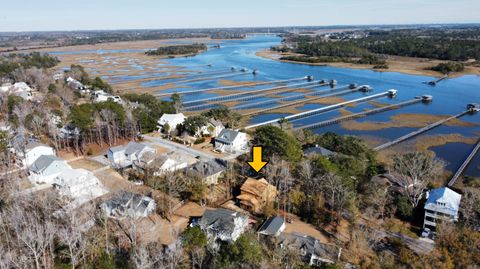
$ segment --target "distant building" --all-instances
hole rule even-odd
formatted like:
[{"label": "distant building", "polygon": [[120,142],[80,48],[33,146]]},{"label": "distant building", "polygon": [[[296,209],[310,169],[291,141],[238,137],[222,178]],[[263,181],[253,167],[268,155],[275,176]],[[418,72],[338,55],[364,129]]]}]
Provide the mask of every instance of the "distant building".
[{"label": "distant building", "polygon": [[158,125],[157,126],[159,130],[159,132],[163,132],[166,125],[170,126],[169,127],[169,131],[175,130],[178,126],[178,125],[183,124],[186,118],[183,113],[174,114],[170,114],[164,113],[158,121],[157,123]]},{"label": "distant building", "polygon": [[44,183],[51,184],[55,183],[55,178],[60,175],[63,171],[71,168],[66,161],[57,157],[53,155],[41,155],[29,168],[30,173],[29,178],[31,182],[37,184]]},{"label": "distant building", "polygon": [[156,207],[156,203],[152,198],[138,194],[124,191],[122,191],[117,194],[108,200],[104,202],[100,206],[105,215],[111,218],[120,219],[128,217],[135,219],[142,218],[146,217],[154,212]]},{"label": "distant building", "polygon": [[221,152],[237,153],[246,151],[248,143],[246,134],[242,132],[235,131],[230,129],[223,129],[220,133],[215,139],[215,149]]},{"label": "distant building", "polygon": [[132,165],[134,161],[138,160],[141,156],[147,152],[151,152],[155,153],[154,149],[144,144],[135,142],[130,142],[125,146],[118,146],[110,148],[107,152],[107,159],[111,162],[113,167],[118,168],[124,168],[128,167]]},{"label": "distant building", "polygon": [[435,228],[439,222],[443,221],[447,222],[458,221],[458,213],[461,200],[461,195],[447,187],[442,187],[444,188],[434,189],[429,192],[428,195],[427,201],[424,208],[425,210],[424,224],[424,228],[427,226],[433,228]]},{"label": "distant building", "polygon": [[247,227],[248,223],[248,216],[237,212],[221,208],[216,209],[207,209],[198,223],[199,227],[207,234],[207,236],[215,241],[233,242],[237,240],[240,235],[244,233]]},{"label": "distant building", "polygon": [[277,195],[277,191],[276,187],[270,184],[263,178],[258,180],[252,178],[248,178],[242,186],[240,190],[241,192],[237,198],[240,202],[240,206],[246,210],[253,212],[258,214],[263,213],[264,208],[267,204],[271,203],[273,204]]},{"label": "distant building", "polygon": [[55,152],[53,148],[47,145],[36,142],[29,142],[23,149],[22,151],[17,151],[17,154],[25,167],[30,167],[40,156],[45,155],[55,155]]},{"label": "distant building", "polygon": [[93,93],[93,98],[94,102],[100,103],[101,102],[106,102],[110,100],[114,102],[119,104],[123,104],[123,99],[122,101],[121,97],[112,95],[102,90],[98,90]]},{"label": "distant building", "polygon": [[306,235],[298,233],[293,233],[289,234],[285,233],[282,233],[279,238],[281,248],[287,248],[299,252],[303,260],[312,266],[321,266],[324,264],[333,264],[336,260],[340,259],[341,249],[333,245],[323,244],[313,237]]},{"label": "distant building", "polygon": [[271,217],[266,220],[262,225],[258,231],[259,234],[267,235],[268,236],[273,236],[277,237],[285,230],[286,226],[284,217],[276,216],[275,217]]},{"label": "distant building", "polygon": [[318,145],[316,145],[313,147],[308,148],[303,151],[305,157],[312,157],[317,155],[322,156],[326,158],[328,158],[334,155],[335,155],[335,153],[325,148]]},{"label": "distant building", "polygon": [[218,180],[226,170],[226,166],[223,162],[219,160],[213,161],[201,161],[194,164],[187,168],[187,174],[193,174],[201,176],[203,178],[203,182],[208,185],[216,185],[218,182]]},{"label": "distant building", "polygon": [[65,124],[59,131],[59,137],[64,139],[68,139],[78,137],[80,134],[80,129],[70,124]]},{"label": "distant building", "polygon": [[68,87],[75,91],[78,91],[82,93],[88,93],[89,91],[87,87],[80,82],[75,79],[71,77],[69,77],[66,79],[67,85]]}]

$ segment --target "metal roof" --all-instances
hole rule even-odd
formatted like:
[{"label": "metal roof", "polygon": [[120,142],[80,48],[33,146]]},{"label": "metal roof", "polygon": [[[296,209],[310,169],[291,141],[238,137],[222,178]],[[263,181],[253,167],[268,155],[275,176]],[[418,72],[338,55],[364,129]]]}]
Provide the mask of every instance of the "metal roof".
[{"label": "metal roof", "polygon": [[263,223],[258,232],[263,234],[270,235],[275,235],[279,232],[281,228],[284,224],[285,222],[284,218],[279,216],[275,216],[268,219]]}]

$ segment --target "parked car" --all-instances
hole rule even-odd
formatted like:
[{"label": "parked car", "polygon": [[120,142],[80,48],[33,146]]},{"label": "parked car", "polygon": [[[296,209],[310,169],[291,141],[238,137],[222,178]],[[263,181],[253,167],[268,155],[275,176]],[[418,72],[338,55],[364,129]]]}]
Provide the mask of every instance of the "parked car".
[{"label": "parked car", "polygon": [[428,238],[430,236],[431,230],[428,228],[424,228],[421,235],[422,238]]}]

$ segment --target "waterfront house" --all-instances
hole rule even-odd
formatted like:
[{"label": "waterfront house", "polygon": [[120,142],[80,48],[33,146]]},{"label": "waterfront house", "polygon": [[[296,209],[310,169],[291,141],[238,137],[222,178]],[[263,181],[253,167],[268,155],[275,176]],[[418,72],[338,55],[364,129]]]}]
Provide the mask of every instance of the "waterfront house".
[{"label": "waterfront house", "polygon": [[252,178],[248,178],[245,182],[240,189],[240,195],[236,197],[239,201],[241,207],[249,211],[254,213],[261,214],[267,204],[273,204],[277,195],[277,191],[276,187],[270,184],[263,178],[258,180]]},{"label": "waterfront house", "polygon": [[221,160],[214,160],[212,161],[201,161],[194,164],[186,169],[187,175],[198,175],[202,178],[204,183],[208,185],[216,185],[218,182],[218,180],[226,170],[226,164]]},{"label": "waterfront house", "polygon": [[437,224],[442,221],[451,222],[458,220],[458,213],[461,199],[461,195],[447,187],[441,187],[443,188],[433,189],[427,193],[427,201],[424,207],[425,211],[424,223],[423,227],[435,228]]},{"label": "waterfront house", "polygon": [[123,104],[123,100],[118,96],[114,96],[102,90],[98,90],[93,93],[93,100],[98,103],[101,102],[106,102],[110,100],[114,102],[119,104]]},{"label": "waterfront house", "polygon": [[284,231],[286,227],[285,218],[280,216],[274,216],[276,217],[271,217],[266,220],[259,229],[258,232],[260,234],[269,236],[273,236],[277,237]]},{"label": "waterfront house", "polygon": [[156,203],[152,198],[138,194],[124,191],[120,191],[120,192],[113,196],[113,197],[102,203],[100,207],[106,216],[111,218],[118,219],[122,219],[128,217],[135,219],[142,218],[146,217],[154,212],[156,207]]},{"label": "waterfront house", "polygon": [[25,100],[32,100],[33,96],[32,93],[32,89],[24,82],[17,82],[13,84],[9,83],[3,84],[0,88],[0,92],[6,93],[7,94],[11,94],[22,98]]},{"label": "waterfront house", "polygon": [[38,184],[42,183],[53,184],[56,177],[61,174],[65,170],[71,168],[66,161],[57,157],[53,155],[41,155],[29,168],[29,178],[32,183]]},{"label": "waterfront house", "polygon": [[86,86],[85,87],[82,83],[71,77],[66,78],[67,86],[71,88],[73,90],[78,91],[82,93],[86,93],[89,92]]},{"label": "waterfront house", "polygon": [[237,240],[240,235],[244,233],[247,227],[248,223],[248,216],[234,211],[222,208],[216,209],[207,209],[204,213],[202,217],[198,222],[198,226],[207,234],[207,236],[215,241],[233,242]]},{"label": "waterfront house", "polygon": [[107,152],[107,159],[111,162],[113,167],[118,168],[125,168],[131,166],[134,161],[138,160],[141,156],[147,152],[151,152],[155,153],[154,149],[144,144],[135,142],[130,142],[125,146],[118,146],[110,148]]},{"label": "waterfront house", "polygon": [[336,260],[340,260],[341,251],[342,249],[330,244],[323,244],[313,237],[308,235],[297,233],[282,233],[279,237],[280,247],[285,249],[287,248],[294,251],[299,252],[303,260],[311,266],[317,266],[319,267],[326,264],[334,264]]},{"label": "waterfront house", "polygon": [[216,151],[233,153],[246,152],[248,143],[246,133],[236,131],[229,129],[223,129],[220,133],[215,139],[215,147]]},{"label": "waterfront house", "polygon": [[157,126],[159,130],[159,132],[164,132],[165,130],[165,126],[168,126],[169,130],[167,131],[172,131],[177,129],[178,125],[183,124],[186,118],[183,113],[171,114],[164,113],[158,121],[157,123],[158,125]]},{"label": "waterfront house", "polygon": [[25,167],[30,167],[40,156],[45,155],[55,155],[55,152],[53,148],[47,145],[36,142],[29,142],[21,151],[17,151],[17,153],[22,162]]}]

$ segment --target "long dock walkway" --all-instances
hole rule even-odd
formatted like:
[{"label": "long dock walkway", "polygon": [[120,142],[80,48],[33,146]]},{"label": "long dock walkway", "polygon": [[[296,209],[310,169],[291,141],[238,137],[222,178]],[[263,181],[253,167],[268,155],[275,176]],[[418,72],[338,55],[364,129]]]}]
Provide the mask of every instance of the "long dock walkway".
[{"label": "long dock walkway", "polygon": [[354,88],[356,89],[352,89],[336,92],[335,92],[328,94],[322,95],[318,97],[311,98],[307,98],[300,100],[283,104],[277,106],[266,108],[251,112],[242,114],[245,116],[250,116],[259,114],[274,110],[297,105],[302,104],[309,102],[311,102],[325,98],[335,96],[351,93],[358,91],[359,91],[360,88]]},{"label": "long dock walkway", "polygon": [[240,110],[255,107],[262,106],[284,101],[292,101],[298,99],[306,98],[309,96],[317,96],[322,95],[329,92],[336,92],[336,91],[348,88],[348,85],[325,90],[322,90],[309,93],[305,93],[296,95],[273,99],[274,100],[268,100],[252,103],[250,103],[238,105],[230,109],[236,110]]},{"label": "long dock walkway", "polygon": [[480,140],[479,140],[476,145],[473,149],[469,155],[462,164],[448,183],[449,188],[450,187],[454,185],[456,181],[463,173],[466,168],[467,167],[478,152],[480,149]]},{"label": "long dock walkway", "polygon": [[234,101],[236,97],[252,94],[267,92],[273,92],[277,93],[283,89],[288,89],[285,91],[291,91],[301,89],[302,87],[323,86],[322,84],[318,84],[318,82],[304,82],[290,85],[285,85],[267,88],[259,89],[246,90],[239,93],[232,94],[228,95],[219,96],[196,100],[188,101],[183,103],[184,106],[194,105],[208,102],[211,104],[214,102],[220,103],[226,101],[224,100],[230,101]]},{"label": "long dock walkway", "polygon": [[316,123],[305,125],[295,128],[296,129],[314,129],[322,127],[339,123],[345,121],[351,120],[386,111],[397,109],[405,106],[415,104],[423,101],[422,99],[416,98],[415,99],[402,102],[378,108],[376,108],[365,111],[344,116],[339,117],[332,119]]},{"label": "long dock walkway", "polygon": [[417,130],[402,136],[396,139],[386,143],[378,146],[374,148],[375,151],[379,151],[397,144],[421,134],[442,125],[451,120],[459,118],[465,115],[471,111],[469,111],[468,110],[463,112],[447,118],[438,121],[430,124]]},{"label": "long dock walkway", "polygon": [[[288,83],[298,81],[305,80],[309,79],[306,77],[301,77],[303,78],[298,78],[283,80],[270,81],[254,82],[249,82],[241,84],[228,86],[217,87],[204,89],[200,89],[187,91],[184,91],[176,92],[181,95],[188,94],[198,93],[211,91],[220,90],[236,89],[248,87],[252,87],[264,85],[268,85],[280,83]],[[155,95],[158,97],[169,96],[175,93],[162,93]]]},{"label": "long dock walkway", "polygon": [[[218,79],[237,76],[251,75],[251,73],[245,72],[235,72],[235,73],[219,75],[215,76],[204,77],[188,79],[174,81],[163,84],[165,85],[171,83],[184,83],[201,81]],[[163,85],[158,85],[161,86]]]},{"label": "long dock walkway", "polygon": [[288,116],[282,118],[278,118],[271,120],[251,125],[245,127],[244,129],[250,129],[262,126],[269,125],[277,123],[281,120],[294,120],[311,116],[325,112],[340,108],[345,106],[349,104],[355,103],[362,102],[374,99],[391,95],[391,91],[384,92],[368,96],[335,104],[299,113]]}]

